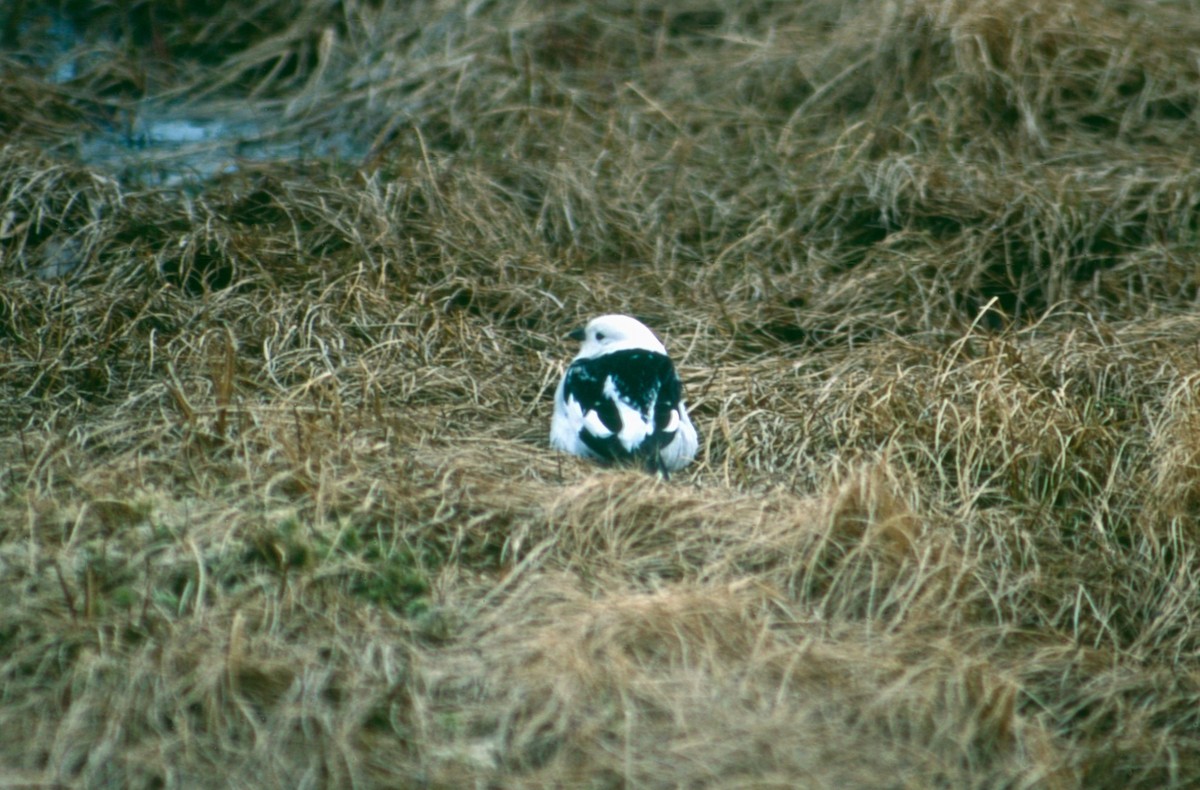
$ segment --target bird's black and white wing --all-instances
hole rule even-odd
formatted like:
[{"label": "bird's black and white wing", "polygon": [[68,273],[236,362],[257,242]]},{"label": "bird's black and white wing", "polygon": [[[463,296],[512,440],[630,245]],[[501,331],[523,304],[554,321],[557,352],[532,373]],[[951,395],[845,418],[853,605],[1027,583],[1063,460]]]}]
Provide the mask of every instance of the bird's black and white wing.
[{"label": "bird's black and white wing", "polygon": [[[664,354],[642,349],[623,349],[591,358],[576,359],[569,367],[559,386],[551,443],[563,450],[609,462],[622,463],[637,462],[656,472],[675,469],[690,461],[695,452],[695,434],[682,403],[682,387],[671,360]],[[683,426],[691,435],[679,435]]]}]

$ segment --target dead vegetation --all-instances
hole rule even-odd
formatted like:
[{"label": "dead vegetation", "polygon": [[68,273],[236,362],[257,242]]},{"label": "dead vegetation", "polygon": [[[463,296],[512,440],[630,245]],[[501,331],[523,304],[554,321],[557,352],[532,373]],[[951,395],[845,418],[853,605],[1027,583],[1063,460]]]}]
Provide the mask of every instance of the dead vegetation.
[{"label": "dead vegetation", "polygon": [[[0,551],[0,771],[14,783],[110,786],[1190,787],[1200,783],[1200,420],[1198,408],[1200,244],[1200,8],[1193,2],[867,2],[337,3],[163,4],[16,3],[3,24],[0,69]],[[677,356],[703,441],[700,461],[668,483],[553,456],[546,445],[551,392],[571,351],[562,335],[588,316],[618,310],[643,316]],[[243,160],[220,177],[156,189],[88,160],[88,135],[121,134],[147,98],[186,114],[241,106],[268,118],[277,139],[348,132],[355,159]]]}]

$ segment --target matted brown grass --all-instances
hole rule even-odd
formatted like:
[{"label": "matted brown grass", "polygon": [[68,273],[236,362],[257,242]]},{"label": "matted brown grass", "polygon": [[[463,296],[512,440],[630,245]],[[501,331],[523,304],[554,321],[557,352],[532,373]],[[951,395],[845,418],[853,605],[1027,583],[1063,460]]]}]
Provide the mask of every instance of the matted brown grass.
[{"label": "matted brown grass", "polygon": [[[1192,2],[695,2],[655,8],[635,3],[262,3],[241,4],[63,3],[55,14],[18,3],[4,27],[0,87],[0,717],[3,782],[68,786],[1189,787],[1200,783],[1200,404],[1200,176],[1200,9]],[[667,482],[552,454],[546,445],[551,395],[572,349],[562,335],[591,315],[616,311],[642,316],[672,348],[703,440],[699,461]],[[234,106],[270,119],[279,139],[349,132],[364,153],[356,160],[244,161],[223,177],[156,190],[86,159],[86,135],[118,133],[146,96],[186,114]]]}]

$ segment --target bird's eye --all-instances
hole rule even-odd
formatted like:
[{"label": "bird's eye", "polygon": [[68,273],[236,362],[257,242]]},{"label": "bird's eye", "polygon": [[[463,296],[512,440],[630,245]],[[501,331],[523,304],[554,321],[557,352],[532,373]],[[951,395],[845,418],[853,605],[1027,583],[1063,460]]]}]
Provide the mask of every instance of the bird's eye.
[{"label": "bird's eye", "polygon": [[601,332],[597,332],[595,338],[596,336],[596,340],[601,341],[605,340],[605,335]]}]

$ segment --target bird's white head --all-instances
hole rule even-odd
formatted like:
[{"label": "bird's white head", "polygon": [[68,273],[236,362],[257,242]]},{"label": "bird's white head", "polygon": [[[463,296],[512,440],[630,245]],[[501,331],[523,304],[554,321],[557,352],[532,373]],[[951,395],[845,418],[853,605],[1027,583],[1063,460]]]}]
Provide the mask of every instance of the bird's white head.
[{"label": "bird's white head", "polygon": [[591,320],[584,329],[571,332],[570,337],[581,341],[581,347],[576,359],[586,359],[621,350],[634,349],[652,351],[666,355],[666,349],[652,331],[637,319],[626,315],[613,314],[598,317]]}]

